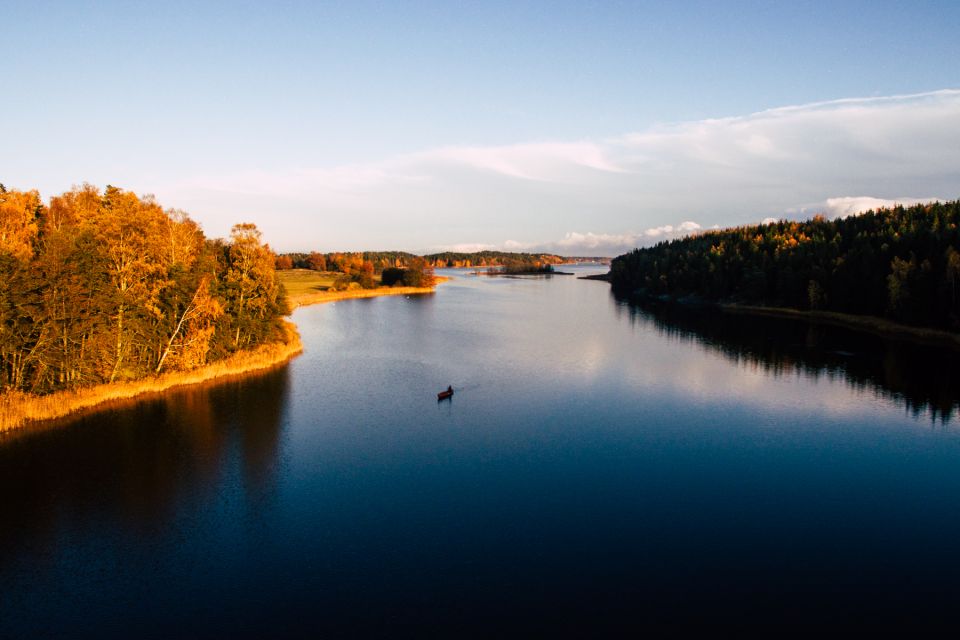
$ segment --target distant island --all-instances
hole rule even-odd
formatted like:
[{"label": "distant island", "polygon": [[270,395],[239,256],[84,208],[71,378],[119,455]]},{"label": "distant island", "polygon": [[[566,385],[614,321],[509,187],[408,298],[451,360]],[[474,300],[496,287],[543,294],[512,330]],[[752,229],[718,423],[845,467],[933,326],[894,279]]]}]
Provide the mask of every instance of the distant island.
[{"label": "distant island", "polygon": [[253,224],[237,224],[227,240],[206,238],[198,225],[180,210],[165,210],[150,196],[142,198],[109,184],[103,192],[88,184],[43,201],[36,190],[20,191],[0,186],[0,386],[0,432],[30,420],[56,417],[109,400],[268,367],[289,359],[301,350],[299,337],[293,325],[283,319],[289,311],[286,295],[275,271],[275,256]]},{"label": "distant island", "polygon": [[736,305],[739,311],[791,314],[806,313],[821,319],[884,332],[903,332],[904,327],[921,328],[905,333],[960,345],[955,335],[960,325],[960,201],[877,210],[830,221],[821,216],[802,222],[783,221],[701,233],[623,254],[612,261],[609,277],[614,289],[624,294],[643,297]]}]

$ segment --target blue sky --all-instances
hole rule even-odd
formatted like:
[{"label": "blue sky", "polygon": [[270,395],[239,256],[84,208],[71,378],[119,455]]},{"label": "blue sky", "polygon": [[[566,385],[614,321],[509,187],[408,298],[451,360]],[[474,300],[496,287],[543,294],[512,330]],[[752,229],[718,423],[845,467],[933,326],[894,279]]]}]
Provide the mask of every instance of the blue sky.
[{"label": "blue sky", "polygon": [[446,3],[83,3],[3,2],[4,34],[0,41],[0,68],[6,89],[0,104],[0,182],[52,195],[83,181],[155,194],[165,206],[186,209],[212,235],[225,235],[233,222],[254,221],[277,250],[404,249],[422,251],[452,247],[545,248],[574,253],[613,253],[687,230],[824,211],[843,214],[865,202],[960,197],[960,2],[723,3],[508,2]]}]

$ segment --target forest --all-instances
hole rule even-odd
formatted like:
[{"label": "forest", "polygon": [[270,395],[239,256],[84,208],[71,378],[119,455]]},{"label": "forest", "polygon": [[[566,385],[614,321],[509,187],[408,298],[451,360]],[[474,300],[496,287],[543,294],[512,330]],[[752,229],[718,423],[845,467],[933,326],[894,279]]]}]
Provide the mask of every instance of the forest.
[{"label": "forest", "polygon": [[703,233],[635,250],[612,260],[610,279],[616,290],[638,295],[675,298],[692,297],[715,302],[729,302],[886,317],[902,323],[960,331],[960,200],[872,211],[831,221],[821,216],[802,222],[785,221]]},{"label": "forest", "polygon": [[141,197],[108,184],[103,192],[87,184],[54,197],[45,205],[36,190],[20,191],[0,186],[0,388],[40,394],[141,378],[160,373],[189,370],[279,339],[283,332],[282,317],[288,313],[285,295],[274,270],[275,257],[253,224],[236,224],[228,240],[206,238],[198,225],[180,210],[165,210],[150,196]]}]

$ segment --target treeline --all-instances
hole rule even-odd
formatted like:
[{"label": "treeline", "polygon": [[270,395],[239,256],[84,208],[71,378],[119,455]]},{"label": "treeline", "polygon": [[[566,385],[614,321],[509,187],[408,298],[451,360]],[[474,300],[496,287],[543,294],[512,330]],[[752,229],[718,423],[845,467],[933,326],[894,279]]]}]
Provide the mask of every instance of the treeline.
[{"label": "treeline", "polygon": [[470,253],[456,252],[445,252],[419,256],[407,252],[393,251],[381,251],[379,252],[327,253],[312,252],[308,253],[287,253],[277,256],[276,265],[278,269],[287,269],[298,268],[347,273],[356,270],[358,265],[368,262],[372,264],[376,274],[380,274],[384,269],[393,268],[408,269],[418,260],[423,260],[426,266],[434,268],[469,267],[501,267],[509,265],[522,265],[525,269],[563,263],[567,260],[559,255],[488,251]]},{"label": "treeline", "polygon": [[381,273],[384,269],[392,267],[407,268],[417,256],[411,253],[395,251],[381,251],[377,252],[285,253],[277,256],[276,265],[278,269],[309,269],[320,271],[341,272],[345,273],[357,270],[363,263],[368,262],[373,265],[374,273]]},{"label": "treeline", "polygon": [[487,273],[492,274],[520,275],[543,274],[551,274],[555,272],[553,265],[548,263],[534,262],[529,262],[522,260],[510,260],[505,262],[502,266],[495,266],[487,268]]},{"label": "treeline", "polygon": [[41,394],[114,381],[138,379],[159,372],[189,370],[282,337],[282,318],[288,311],[285,295],[273,269],[275,257],[253,224],[235,225],[229,240],[207,239],[197,224],[180,210],[165,210],[150,196],[140,197],[110,185],[102,192],[88,184],[42,202],[38,191],[9,190],[0,185],[0,388]]},{"label": "treeline", "polygon": [[653,296],[694,296],[710,300],[882,316],[909,324],[960,330],[960,201],[879,210],[831,221],[819,216],[807,222],[784,222],[709,232],[633,251],[612,260],[611,281],[617,290]]},{"label": "treeline", "polygon": [[372,288],[379,286],[411,286],[415,287],[432,286],[435,280],[433,268],[472,267],[483,268],[500,273],[552,273],[552,265],[562,263],[566,260],[558,255],[487,251],[471,253],[448,252],[419,256],[407,252],[393,251],[378,252],[328,253],[288,253],[277,255],[275,262],[276,268],[282,270],[299,268],[344,274],[336,278],[332,289],[343,290],[351,287]]},{"label": "treeline", "polygon": [[552,254],[540,254],[517,252],[481,251],[472,253],[452,252],[445,252],[427,255],[423,257],[436,267],[501,267],[512,266],[516,268],[527,270],[546,265],[561,264],[567,260],[563,257]]}]

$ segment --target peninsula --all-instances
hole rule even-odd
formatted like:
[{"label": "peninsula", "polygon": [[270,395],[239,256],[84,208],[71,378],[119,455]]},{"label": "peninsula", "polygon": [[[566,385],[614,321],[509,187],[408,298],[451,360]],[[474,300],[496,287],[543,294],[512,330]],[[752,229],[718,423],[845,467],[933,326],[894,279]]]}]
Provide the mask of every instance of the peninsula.
[{"label": "peninsula", "polygon": [[163,209],[152,197],[142,197],[109,185],[102,191],[88,184],[42,202],[37,190],[21,191],[0,186],[0,384],[0,432],[31,421],[59,417],[111,400],[276,366],[300,352],[300,340],[294,326],[285,319],[290,307],[274,266],[275,256],[253,224],[235,224],[228,240],[206,238],[198,225],[183,212]]}]

